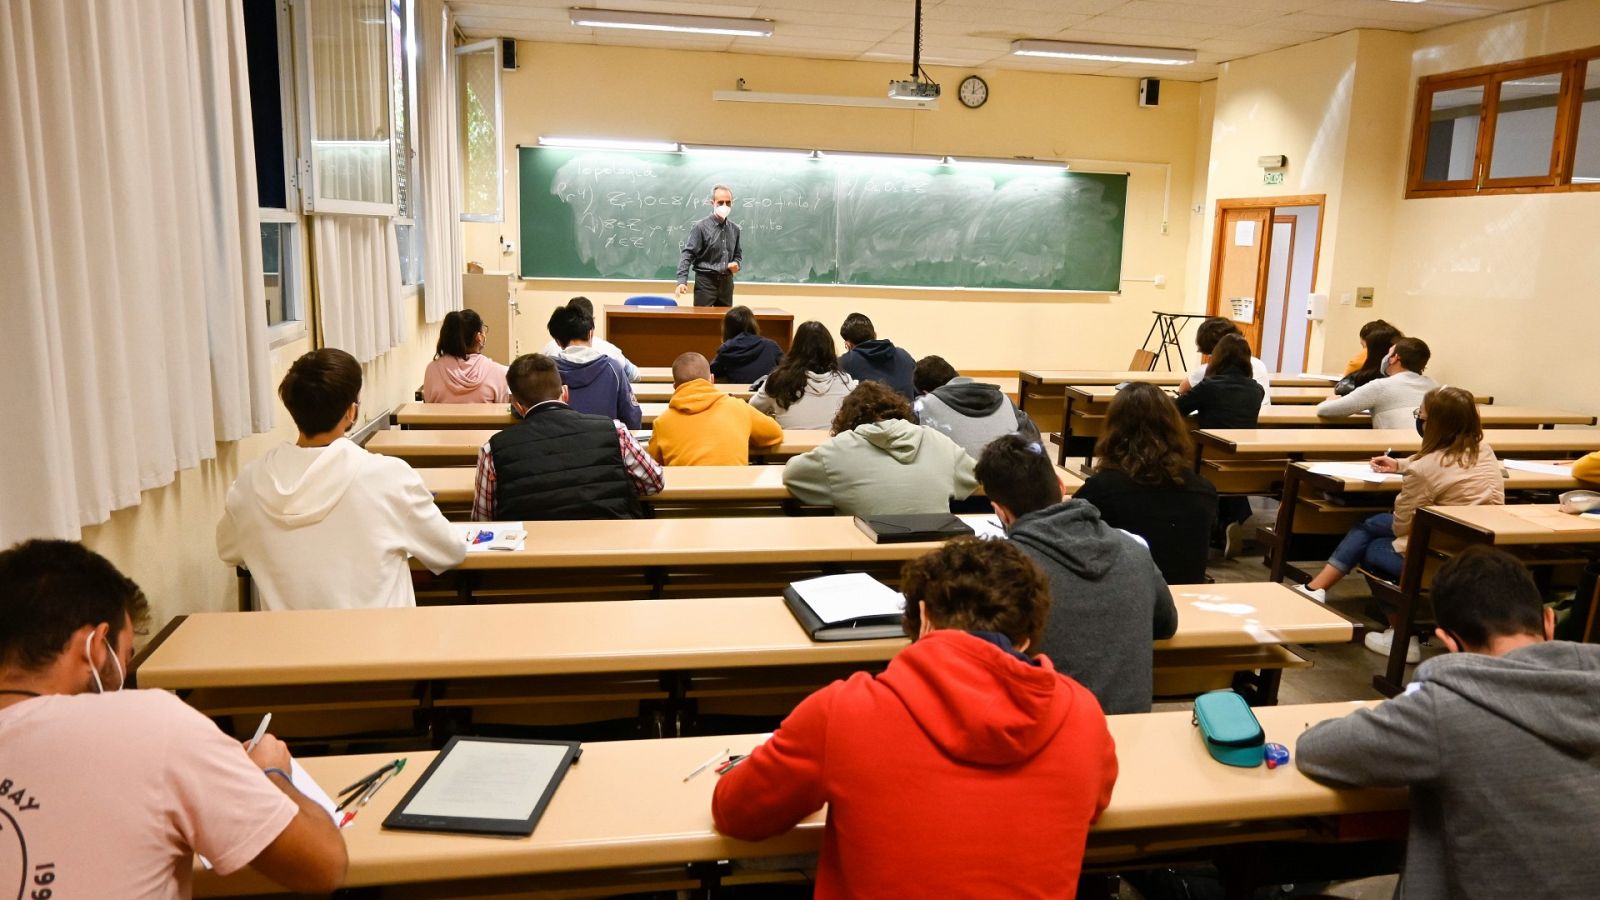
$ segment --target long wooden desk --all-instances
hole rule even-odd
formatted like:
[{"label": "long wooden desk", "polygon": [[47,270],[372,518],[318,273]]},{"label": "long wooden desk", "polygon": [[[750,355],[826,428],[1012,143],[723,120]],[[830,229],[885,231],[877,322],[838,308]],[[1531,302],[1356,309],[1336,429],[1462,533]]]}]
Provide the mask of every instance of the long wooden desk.
[{"label": "long wooden desk", "polygon": [[[1400,584],[1399,613],[1401,624],[1397,634],[1413,633],[1424,579],[1431,557],[1455,552],[1474,543],[1498,546],[1517,554],[1552,548],[1577,551],[1591,560],[1600,550],[1600,517],[1563,514],[1555,503],[1511,506],[1436,506],[1419,509],[1408,541]],[[1396,639],[1384,674],[1373,678],[1374,687],[1389,697],[1404,689],[1405,642]],[[1585,641],[1599,640],[1600,604],[1590,596],[1590,613],[1583,632]]]},{"label": "long wooden desk", "polygon": [[[709,361],[722,342],[722,321],[728,309],[690,306],[664,307],[637,307],[609,305],[604,307],[605,337],[619,348],[629,360],[640,366],[670,366],[678,355],[690,351],[701,352]],[[774,340],[786,352],[792,337],[795,317],[790,313],[776,308],[756,307],[752,309],[760,335]]]},{"label": "long wooden desk", "polygon": [[636,384],[661,384],[672,385],[673,379],[670,365],[664,366],[638,366],[640,377]]},{"label": "long wooden desk", "polygon": [[[489,879],[532,876],[536,881],[517,883],[520,890],[586,885],[639,889],[640,870],[700,862],[768,858],[817,852],[827,811],[819,811],[787,834],[755,844],[722,837],[713,828],[709,803],[717,780],[709,773],[685,782],[681,777],[716,752],[747,752],[763,739],[760,735],[591,743],[559,787],[533,835],[525,840],[382,830],[381,823],[432,762],[433,752],[405,754],[408,764],[344,832],[349,853],[348,888],[434,883],[433,897],[466,897],[511,885]],[[1276,770],[1232,768],[1218,764],[1204,750],[1187,710],[1110,717],[1108,724],[1119,754],[1119,777],[1109,806],[1090,831],[1089,859],[1102,863],[1137,858],[1164,838],[1187,841],[1188,846],[1309,837],[1307,818],[1404,811],[1409,805],[1405,790],[1338,790],[1314,783],[1292,766]],[[1257,714],[1269,739],[1293,746],[1309,724],[1345,715],[1364,704],[1332,703],[1259,709]],[[302,763],[319,784],[336,790],[394,756],[388,754],[307,759]],[[196,867],[194,887],[197,897],[282,893],[252,869],[224,878]]]},{"label": "long wooden desk", "polygon": [[[664,508],[752,508],[774,513],[782,511],[793,499],[783,481],[783,468],[775,465],[752,465],[748,466],[663,466],[664,490],[644,500],[659,513]],[[449,515],[464,508],[470,511],[473,500],[476,471],[473,467],[417,468],[419,474],[441,508]],[[1079,476],[1058,467],[1056,473],[1066,496],[1071,497],[1084,483]]]},{"label": "long wooden desk", "polygon": [[[1287,465],[1284,475],[1284,485],[1275,525],[1261,530],[1259,536],[1267,548],[1270,581],[1276,583],[1286,576],[1302,582],[1310,579],[1311,574],[1289,563],[1295,551],[1295,537],[1308,535],[1341,536],[1361,521],[1374,514],[1390,511],[1402,484],[1398,478],[1379,482],[1314,471],[1315,463],[1299,462]],[[1508,467],[1504,478],[1507,503],[1536,502],[1529,498],[1544,496],[1547,492],[1572,490],[1583,485],[1569,474],[1560,475],[1530,472]],[[1562,464],[1558,461],[1541,461],[1547,464]]]},{"label": "long wooden desk", "polygon": [[[458,708],[490,696],[498,704],[565,700],[579,690],[573,676],[586,676],[580,691],[588,701],[637,698],[641,681],[623,676],[651,673],[663,695],[640,713],[683,709],[703,692],[727,696],[743,690],[767,693],[789,684],[800,696],[853,669],[881,667],[905,644],[904,639],[813,643],[778,596],[633,601],[565,602],[479,606],[195,614],[175,620],[137,659],[133,668],[138,686],[186,692],[188,701],[207,714],[244,715],[273,710],[282,713],[310,700],[322,708],[336,703],[350,709],[411,696],[420,712]],[[1271,668],[1281,644],[1345,643],[1354,638],[1354,625],[1336,612],[1279,584],[1256,583],[1173,586],[1180,622],[1174,637],[1154,643],[1156,672],[1175,674],[1235,666]],[[371,684],[408,686],[405,690],[367,691]],[[753,681],[729,670],[766,673]]]},{"label": "long wooden desk", "polygon": [[[1216,486],[1219,492],[1230,494],[1277,494],[1283,478],[1286,462],[1307,459],[1365,459],[1389,450],[1402,455],[1417,452],[1421,441],[1413,429],[1387,429],[1269,428],[1195,431],[1196,469]],[[1587,427],[1550,429],[1485,429],[1485,440],[1501,458],[1554,459],[1586,454],[1600,448],[1600,428]]]},{"label": "long wooden desk", "polygon": [[[403,429],[462,429],[505,428],[520,420],[506,403],[438,403],[408,402],[396,407],[390,418],[391,423]],[[647,428],[666,410],[667,404],[665,400],[658,402],[640,402],[641,422]]]},{"label": "long wooden desk", "polygon": [[[1113,386],[1126,382],[1140,382],[1175,388],[1188,374],[1184,372],[1157,371],[1057,370],[1024,370],[1019,373],[1020,399],[1019,403],[1043,432],[1061,431],[1063,427],[1064,389],[1068,385]],[[1336,378],[1314,375],[1272,375],[1271,384],[1275,387],[1329,388],[1336,382]]]},{"label": "long wooden desk", "polygon": [[[479,448],[501,429],[388,429],[375,433],[364,446],[370,451],[404,459],[418,466],[470,466],[476,463]],[[783,443],[779,447],[758,454],[763,458],[781,460],[813,450],[829,438],[826,430],[795,430],[785,432]],[[642,446],[647,444],[650,436],[649,431],[634,431]]]}]

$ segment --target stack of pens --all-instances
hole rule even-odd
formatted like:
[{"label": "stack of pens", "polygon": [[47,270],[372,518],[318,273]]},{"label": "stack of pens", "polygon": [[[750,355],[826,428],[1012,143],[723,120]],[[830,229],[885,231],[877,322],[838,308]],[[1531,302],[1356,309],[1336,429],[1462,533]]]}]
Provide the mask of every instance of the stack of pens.
[{"label": "stack of pens", "polygon": [[341,829],[349,825],[359,810],[367,804],[377,792],[405,767],[406,760],[401,758],[390,761],[338,793],[342,799],[336,810],[344,813],[337,825]]}]

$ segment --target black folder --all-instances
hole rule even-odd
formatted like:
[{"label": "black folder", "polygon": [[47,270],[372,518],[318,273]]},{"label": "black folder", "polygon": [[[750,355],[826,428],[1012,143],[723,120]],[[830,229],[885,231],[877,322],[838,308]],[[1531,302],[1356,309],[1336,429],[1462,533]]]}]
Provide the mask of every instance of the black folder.
[{"label": "black folder", "polygon": [[905,637],[902,625],[902,614],[870,615],[831,624],[825,623],[791,585],[785,588],[782,594],[786,604],[801,626],[814,642],[830,642]]},{"label": "black folder", "polygon": [[947,513],[928,514],[861,516],[855,517],[855,525],[877,543],[895,543],[945,540],[956,537],[974,535],[973,530],[957,516]]}]

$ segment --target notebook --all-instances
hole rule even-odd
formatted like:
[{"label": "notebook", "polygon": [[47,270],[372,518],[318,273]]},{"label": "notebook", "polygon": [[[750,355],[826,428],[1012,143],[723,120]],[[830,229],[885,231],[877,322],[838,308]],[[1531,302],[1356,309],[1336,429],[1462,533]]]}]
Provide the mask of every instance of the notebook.
[{"label": "notebook", "polygon": [[934,514],[884,515],[867,517],[857,516],[854,520],[856,525],[876,543],[893,543],[943,540],[974,533],[972,528],[955,515],[947,513]]},{"label": "notebook", "polygon": [[865,573],[825,576],[792,583],[782,592],[786,604],[812,640],[822,642],[879,639],[905,636],[901,624],[905,601],[903,596]]}]

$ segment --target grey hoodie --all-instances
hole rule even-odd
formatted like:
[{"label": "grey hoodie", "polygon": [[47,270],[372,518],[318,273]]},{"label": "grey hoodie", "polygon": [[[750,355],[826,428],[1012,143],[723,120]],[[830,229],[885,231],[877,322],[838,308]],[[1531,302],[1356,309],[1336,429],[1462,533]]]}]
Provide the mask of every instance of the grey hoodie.
[{"label": "grey hoodie", "polygon": [[965,499],[976,489],[975,462],[961,447],[939,433],[904,420],[895,419],[866,424],[835,436],[814,450],[788,460],[783,475],[785,486],[802,503],[832,506],[841,514],[862,516],[948,512],[950,499]]},{"label": "grey hoodie", "polygon": [[1015,406],[997,385],[974,382],[971,378],[957,377],[946,384],[918,398],[915,407],[920,423],[943,433],[959,444],[973,457],[978,458],[988,443],[1001,436],[1017,434],[1029,441],[1038,442],[1040,438],[1038,429],[1027,415]]},{"label": "grey hoodie", "polygon": [[1396,897],[1471,900],[1589,898],[1600,895],[1600,646],[1554,641],[1525,646],[1499,657],[1459,652],[1424,661],[1409,691],[1381,705],[1313,726],[1299,738],[1296,763],[1307,776],[1342,787],[1410,786],[1412,809],[1406,863]]},{"label": "grey hoodie", "polygon": [[765,391],[766,378],[755,385],[755,392],[750,400],[750,405],[759,411],[774,417],[785,430],[829,429],[844,399],[858,384],[853,378],[840,370],[822,373],[807,371],[806,384],[800,397],[788,406],[780,406],[778,401]]},{"label": "grey hoodie", "polygon": [[1095,694],[1107,715],[1151,710],[1153,691],[1152,640],[1170,637],[1177,628],[1177,612],[1170,592],[1142,541],[1103,522],[1096,507],[1084,501],[1071,499],[1021,516],[1008,528],[1008,536],[1046,572],[1050,583],[1051,605],[1040,651],[1050,658],[1058,670],[1073,677]]}]

